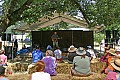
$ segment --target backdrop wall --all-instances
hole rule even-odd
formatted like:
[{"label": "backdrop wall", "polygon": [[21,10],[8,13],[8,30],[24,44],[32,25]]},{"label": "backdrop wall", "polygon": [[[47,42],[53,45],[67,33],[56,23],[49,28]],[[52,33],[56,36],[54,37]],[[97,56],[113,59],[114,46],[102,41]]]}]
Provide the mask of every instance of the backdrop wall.
[{"label": "backdrop wall", "polygon": [[[90,46],[94,47],[94,42],[93,31],[89,31],[75,30],[56,30],[57,33],[60,38],[59,41],[59,46],[61,49],[65,48],[69,48],[69,46],[73,44],[74,46],[78,48],[78,47],[82,46],[85,47],[89,45],[92,45]],[[52,42],[51,38],[52,34],[56,31],[52,30],[54,31],[32,31],[32,46],[35,47],[35,45],[39,45],[41,48],[45,48],[46,50],[47,45],[51,45],[52,47]]]}]

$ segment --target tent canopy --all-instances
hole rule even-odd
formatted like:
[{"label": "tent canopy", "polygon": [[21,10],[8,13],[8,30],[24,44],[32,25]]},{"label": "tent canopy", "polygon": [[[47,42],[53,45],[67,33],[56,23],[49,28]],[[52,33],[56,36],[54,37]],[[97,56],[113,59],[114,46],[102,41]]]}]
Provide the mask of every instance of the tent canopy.
[{"label": "tent canopy", "polygon": [[86,28],[88,27],[88,25],[85,20],[81,20],[74,17],[70,16],[66,14],[55,13],[51,16],[49,16],[47,15],[39,19],[38,20],[37,22],[30,24],[26,24],[28,25],[21,26],[17,28],[12,29],[14,30],[23,31],[35,31],[41,28],[45,28],[44,27],[58,23],[62,21],[68,23],[78,26]]}]

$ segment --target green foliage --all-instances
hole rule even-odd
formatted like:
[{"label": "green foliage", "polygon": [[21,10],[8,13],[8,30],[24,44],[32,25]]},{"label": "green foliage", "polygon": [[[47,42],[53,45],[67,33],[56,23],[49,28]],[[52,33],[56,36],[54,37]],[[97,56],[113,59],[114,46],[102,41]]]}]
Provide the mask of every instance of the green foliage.
[{"label": "green foliage", "polygon": [[[93,2],[92,4],[91,0],[4,0],[3,9],[3,14],[0,19],[0,29],[4,29],[2,30],[5,31],[7,27],[8,27],[14,24],[19,21],[23,21],[29,23],[29,24],[34,22],[38,21],[38,19],[46,15],[52,15],[51,13],[55,12],[60,13],[66,13],[70,15],[77,15],[77,13],[78,11],[82,13],[83,17],[86,21],[88,24],[90,28],[95,27],[93,26],[104,24],[106,26],[112,26],[112,25],[117,23],[119,26],[120,22],[120,1],[118,0],[95,0],[94,4]],[[56,24],[60,26],[61,27],[59,28],[64,27],[60,25],[68,25],[64,23],[59,23],[61,24]],[[55,29],[57,29],[56,27]]]},{"label": "green foliage", "polygon": [[100,32],[96,33],[94,33],[94,41],[100,44],[100,43],[105,37],[105,35]]}]

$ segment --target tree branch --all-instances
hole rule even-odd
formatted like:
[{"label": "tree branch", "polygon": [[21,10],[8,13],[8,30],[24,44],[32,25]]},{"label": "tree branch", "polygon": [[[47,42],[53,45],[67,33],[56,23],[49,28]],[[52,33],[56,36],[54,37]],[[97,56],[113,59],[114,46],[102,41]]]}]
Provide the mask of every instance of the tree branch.
[{"label": "tree branch", "polygon": [[[17,21],[22,19],[20,15],[22,14],[24,10],[28,9],[28,6],[30,6],[32,2],[32,0],[27,0],[20,8],[16,10],[11,13],[12,12],[8,13],[11,15],[8,15],[9,20],[12,21],[16,21],[17,19]],[[12,0],[13,2],[15,1],[13,0]],[[17,17],[16,15],[17,13]],[[10,10],[11,10],[11,9],[10,8]],[[14,18],[14,19],[13,20],[13,18]],[[15,18],[16,18],[16,19],[15,20]]]},{"label": "tree branch", "polygon": [[74,3],[72,4],[76,4],[79,8],[79,9],[81,12],[84,18],[89,25],[90,23],[90,21],[88,20],[90,20],[88,16],[87,16],[85,12],[82,8],[80,4],[81,3],[76,2],[78,1],[72,0],[70,1]]}]

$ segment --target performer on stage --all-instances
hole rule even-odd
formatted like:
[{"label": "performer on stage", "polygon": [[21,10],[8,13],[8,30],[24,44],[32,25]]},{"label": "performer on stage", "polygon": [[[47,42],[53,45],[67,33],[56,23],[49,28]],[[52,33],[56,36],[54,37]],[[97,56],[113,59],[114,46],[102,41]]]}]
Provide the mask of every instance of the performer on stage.
[{"label": "performer on stage", "polygon": [[58,42],[59,36],[58,37],[57,32],[54,32],[54,33],[51,37],[53,44],[53,48],[55,49],[56,47],[60,47],[58,46]]}]

